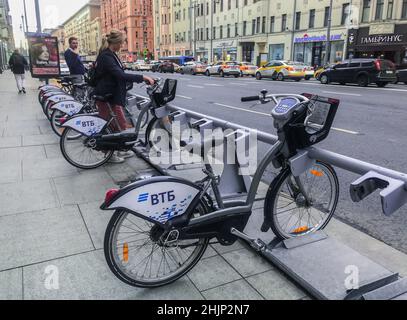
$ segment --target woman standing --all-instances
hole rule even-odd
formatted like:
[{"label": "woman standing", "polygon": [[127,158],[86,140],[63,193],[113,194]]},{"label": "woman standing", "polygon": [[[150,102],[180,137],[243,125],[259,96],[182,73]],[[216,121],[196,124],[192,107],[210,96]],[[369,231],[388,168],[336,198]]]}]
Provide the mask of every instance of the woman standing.
[{"label": "woman standing", "polygon": [[[123,109],[126,102],[126,97],[127,91],[126,87],[127,83],[132,82],[140,83],[144,81],[148,84],[155,84],[152,78],[145,76],[125,73],[123,64],[117,54],[120,50],[125,40],[123,33],[118,30],[113,30],[103,39],[103,43],[96,62],[96,72],[97,84],[95,90],[96,95],[104,96],[108,94],[112,95],[109,102],[113,112],[116,116],[116,120],[114,124],[115,131],[120,132],[126,130],[128,126]],[[107,103],[101,102],[97,102],[99,113],[101,117],[107,120],[111,119],[110,109]],[[123,163],[125,158],[133,157],[134,152],[121,152],[113,156],[110,162],[115,163]]]},{"label": "woman standing", "polygon": [[9,65],[15,77],[17,86],[19,93],[18,91],[19,94],[23,93],[26,94],[25,83],[24,85],[25,77],[25,69],[28,65],[28,63],[24,56],[22,56],[19,52],[19,50],[15,50],[9,60]]}]

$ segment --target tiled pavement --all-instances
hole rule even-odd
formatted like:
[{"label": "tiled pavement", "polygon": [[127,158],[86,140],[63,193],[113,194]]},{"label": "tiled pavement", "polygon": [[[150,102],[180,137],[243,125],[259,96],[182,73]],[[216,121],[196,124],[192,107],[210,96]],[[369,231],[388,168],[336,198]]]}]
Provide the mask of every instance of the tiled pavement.
[{"label": "tiled pavement", "polygon": [[[211,245],[201,262],[184,278],[169,286],[152,290],[133,288],[122,283],[111,274],[104,259],[103,248],[103,237],[111,213],[99,211],[99,207],[107,189],[114,187],[117,183],[130,180],[138,175],[149,175],[151,168],[141,160],[134,158],[121,165],[110,165],[91,171],[84,171],[73,168],[64,160],[59,150],[58,140],[53,134],[36,100],[39,81],[29,79],[27,96],[17,95],[10,72],[5,72],[0,79],[0,299],[216,299],[246,300],[253,299],[306,299],[307,295],[270,264],[239,243],[229,247]],[[395,268],[402,274],[407,274],[407,265],[405,255],[335,220],[328,231],[345,241],[358,244],[360,251],[378,259],[383,264]],[[47,290],[45,280],[51,269],[59,272],[59,290]],[[262,216],[262,204],[259,200],[255,205],[254,219]],[[255,219],[248,227],[248,233],[258,230],[258,223]]]}]

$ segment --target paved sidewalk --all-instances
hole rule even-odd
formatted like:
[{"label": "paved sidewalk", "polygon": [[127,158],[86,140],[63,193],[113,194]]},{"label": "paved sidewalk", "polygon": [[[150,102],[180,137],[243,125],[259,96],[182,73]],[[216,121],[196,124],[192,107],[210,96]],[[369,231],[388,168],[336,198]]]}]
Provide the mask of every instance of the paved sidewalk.
[{"label": "paved sidewalk", "polygon": [[[280,299],[292,300],[308,298],[306,293],[292,283],[273,266],[239,243],[231,247],[211,246],[198,266],[184,278],[169,286],[153,290],[139,289],[127,286],[115,278],[108,269],[103,253],[103,237],[111,213],[99,211],[99,207],[108,189],[132,180],[139,175],[146,176],[154,173],[147,163],[137,158],[130,159],[124,165],[110,165],[91,171],[84,171],[73,168],[63,158],[59,149],[59,141],[52,131],[37,101],[37,89],[39,81],[28,79],[26,96],[17,94],[11,72],[5,72],[0,78],[0,265],[0,299],[152,299],[156,300],[191,299],[230,299],[234,300],[265,299],[269,300]],[[381,264],[403,275],[407,275],[407,257],[400,252],[334,219],[328,229],[329,234],[335,237]],[[59,274],[59,290],[47,290],[44,282],[51,266],[57,266]],[[255,211],[247,230],[252,235],[257,234],[263,209],[263,201],[257,201]],[[265,191],[264,187],[260,190],[259,199]],[[273,235],[269,234],[265,237],[271,239]]]}]

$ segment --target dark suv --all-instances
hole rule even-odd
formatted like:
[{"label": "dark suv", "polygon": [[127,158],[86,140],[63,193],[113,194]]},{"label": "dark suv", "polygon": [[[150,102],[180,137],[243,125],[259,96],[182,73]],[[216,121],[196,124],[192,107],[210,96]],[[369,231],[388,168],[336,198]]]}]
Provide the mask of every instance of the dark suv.
[{"label": "dark suv", "polygon": [[337,82],[341,84],[352,83],[356,83],[360,86],[365,87],[371,83],[375,83],[380,87],[384,87],[389,83],[397,81],[395,65],[390,60],[376,59],[353,59],[351,60],[345,60],[335,65],[330,67],[322,73],[319,78],[322,84],[328,84],[331,82]]},{"label": "dark suv", "polygon": [[175,68],[174,63],[173,63],[169,61],[164,61],[159,65],[158,70],[161,73],[173,73],[175,72]]}]

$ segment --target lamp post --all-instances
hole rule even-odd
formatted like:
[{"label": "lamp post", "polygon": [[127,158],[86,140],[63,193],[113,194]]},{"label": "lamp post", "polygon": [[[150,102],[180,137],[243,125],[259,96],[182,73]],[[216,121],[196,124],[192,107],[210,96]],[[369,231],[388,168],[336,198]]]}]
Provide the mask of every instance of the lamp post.
[{"label": "lamp post", "polygon": [[326,52],[324,60],[324,64],[325,66],[328,62],[330,58],[331,48],[331,34],[332,16],[332,12],[333,0],[330,0],[330,4],[328,18],[327,38],[326,43]]},{"label": "lamp post", "polygon": [[42,31],[41,20],[40,11],[39,0],[35,0],[35,10],[36,14],[37,28],[37,33],[41,33]]},{"label": "lamp post", "polygon": [[25,32],[28,33],[28,24],[27,13],[26,4],[26,0],[23,0],[24,9],[25,25]]}]

